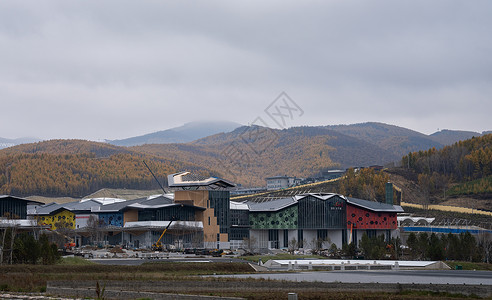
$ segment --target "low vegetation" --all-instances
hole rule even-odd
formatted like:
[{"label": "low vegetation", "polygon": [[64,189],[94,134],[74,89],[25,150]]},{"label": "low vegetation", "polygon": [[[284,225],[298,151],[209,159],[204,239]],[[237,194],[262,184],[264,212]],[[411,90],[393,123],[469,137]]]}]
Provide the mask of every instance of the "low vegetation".
[{"label": "low vegetation", "polygon": [[490,249],[484,249],[484,247],[492,248],[490,239],[486,245],[479,243],[477,244],[475,237],[468,232],[459,234],[446,234],[439,235],[435,233],[430,234],[430,235],[424,232],[416,234],[411,232],[407,239],[407,244],[409,248],[411,259],[422,260],[456,260],[472,262],[481,262],[485,259],[490,262],[490,257],[484,257],[486,254],[490,256]]},{"label": "low vegetation", "polygon": [[[96,280],[103,281],[114,280],[121,281],[144,280],[188,280],[189,276],[202,275],[248,273],[253,272],[252,268],[247,264],[243,263],[146,263],[139,266],[121,266],[94,264],[80,264],[60,264],[48,266],[38,265],[4,265],[0,266],[0,285],[4,291],[27,292],[41,292],[45,290],[47,281],[56,280],[71,280],[75,281],[86,280]],[[73,262],[79,260],[68,260]],[[196,277],[192,280],[199,280]]]},{"label": "low vegetation", "polygon": [[[41,264],[48,265],[55,264],[60,258],[57,245],[53,243],[49,242],[47,235],[43,233],[37,240],[33,235],[26,233],[16,235],[14,228],[8,228],[1,231],[0,248],[0,265],[4,263],[9,264]],[[14,240],[11,236],[15,236]]]},{"label": "low vegetation", "polygon": [[89,260],[81,258],[82,257],[62,257],[57,263],[57,264],[62,265],[67,265],[71,266],[78,265],[93,265],[97,264]]},{"label": "low vegetation", "polygon": [[[123,282],[140,281],[161,281],[172,282],[183,281],[189,287],[189,280],[194,282],[201,281],[211,282],[222,281],[235,281],[239,279],[198,277],[192,275],[231,274],[253,272],[247,263],[165,263],[148,263],[138,266],[120,266],[95,264],[89,265],[54,265],[50,266],[38,265],[16,265],[0,266],[0,290],[12,292],[45,292],[47,281],[89,281],[99,285],[101,291],[106,286],[106,282],[111,281]],[[351,299],[467,299],[467,296],[444,293],[415,291],[403,291],[396,293],[353,291],[347,292],[335,291],[321,287],[314,288],[303,288],[302,284],[296,289],[286,284],[281,288],[277,288],[265,291],[265,288],[255,290],[250,288],[259,280],[245,279],[252,283],[245,289],[240,288],[228,289],[213,288],[211,284],[206,284],[201,288],[193,288],[191,293],[212,296],[228,296],[243,297],[247,299],[287,299],[287,292],[297,292],[299,299]],[[172,292],[174,284],[162,285],[163,292],[167,289]],[[185,289],[179,293],[186,293]],[[104,293],[100,292],[99,297]]]},{"label": "low vegetation", "polygon": [[481,271],[492,271],[492,264],[488,263],[473,262],[465,261],[445,261],[446,264],[452,269],[472,270]]}]

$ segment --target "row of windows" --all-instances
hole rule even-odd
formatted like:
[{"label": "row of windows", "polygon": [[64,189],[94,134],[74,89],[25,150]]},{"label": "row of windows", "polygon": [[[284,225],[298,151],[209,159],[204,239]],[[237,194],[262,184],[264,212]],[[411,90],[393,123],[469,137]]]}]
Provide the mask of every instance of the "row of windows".
[{"label": "row of windows", "polygon": [[3,199],[1,200],[0,201],[0,215],[1,217],[5,217],[25,219],[27,214],[27,206],[25,202],[23,201],[12,199]]},{"label": "row of windows", "polygon": [[299,216],[299,228],[311,229],[312,228],[344,228],[346,223],[345,206],[345,201],[337,197],[326,200],[322,200],[312,196],[309,196],[298,202]]},{"label": "row of windows", "polygon": [[138,221],[167,221],[171,220],[182,221],[195,221],[195,211],[192,207],[182,206],[171,206],[173,207],[159,208],[161,209],[138,211]]},{"label": "row of windows", "polygon": [[228,233],[230,225],[230,218],[229,214],[230,210],[229,193],[228,191],[209,191],[210,208],[214,208],[214,215],[217,219],[218,224],[220,229],[220,233]]}]

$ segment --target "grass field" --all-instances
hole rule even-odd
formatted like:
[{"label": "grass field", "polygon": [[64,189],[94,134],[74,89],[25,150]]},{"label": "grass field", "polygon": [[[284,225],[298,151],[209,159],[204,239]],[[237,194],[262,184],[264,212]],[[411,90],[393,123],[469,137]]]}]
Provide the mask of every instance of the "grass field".
[{"label": "grass field", "polygon": [[117,280],[121,281],[142,280],[183,280],[190,276],[201,275],[224,274],[247,273],[254,272],[248,264],[240,263],[148,263],[138,266],[120,266],[93,264],[84,264],[79,263],[75,264],[41,265],[6,265],[0,266],[0,290],[8,291],[31,292],[38,292],[46,290],[46,282],[52,280]]},{"label": "grass field", "polygon": [[445,262],[451,269],[455,269],[457,265],[461,266],[463,270],[477,270],[492,271],[492,264],[482,263],[467,262],[455,261],[445,261]]},{"label": "grass field", "polygon": [[[196,276],[200,275],[250,273],[254,272],[247,263],[175,263],[171,262],[157,263],[145,263],[139,266],[125,266],[103,265],[92,263],[87,264],[83,259],[75,258],[71,259],[64,259],[63,263],[55,265],[6,265],[0,266],[0,290],[15,292],[45,292],[47,281],[96,281],[100,282],[113,281],[121,282],[142,281],[156,281],[177,282],[184,281],[182,283],[202,281],[210,282],[203,286],[208,286],[213,282],[238,280],[230,278],[215,278]],[[205,288],[198,291],[194,290],[192,294],[200,294],[212,296],[230,296],[243,297],[249,299],[287,299],[287,292],[297,292],[300,299],[466,299],[466,296],[431,292],[415,292],[403,291],[399,293],[345,292],[322,289],[299,289],[295,290],[286,282],[282,289],[262,290],[255,290],[255,284],[262,280],[244,279],[252,283],[247,285],[249,289],[240,289],[226,290]],[[465,268],[477,266],[469,266],[464,263],[459,263]],[[288,256],[270,257],[271,258],[284,258]],[[255,257],[249,257],[254,261]],[[262,256],[262,260],[268,258]]]}]

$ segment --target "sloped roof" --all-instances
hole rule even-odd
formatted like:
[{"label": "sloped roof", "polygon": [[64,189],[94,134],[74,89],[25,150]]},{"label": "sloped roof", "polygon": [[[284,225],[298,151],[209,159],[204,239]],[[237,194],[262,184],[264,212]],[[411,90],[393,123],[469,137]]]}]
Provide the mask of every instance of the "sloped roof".
[{"label": "sloped roof", "polygon": [[254,212],[267,211],[277,211],[290,206],[296,204],[298,200],[294,197],[289,197],[287,198],[277,199],[270,201],[258,203],[253,202],[247,203],[246,203],[249,207],[250,211]]},{"label": "sloped roof", "polygon": [[373,211],[382,212],[404,212],[404,211],[401,206],[384,203],[383,202],[379,202],[364,200],[350,197],[346,197],[347,201],[347,203],[366,209]]},{"label": "sloped roof", "polygon": [[49,215],[61,210],[66,210],[74,212],[87,211],[92,211],[95,207],[99,207],[102,205],[98,201],[90,200],[85,201],[77,201],[61,204],[56,203],[55,202],[40,206],[37,206],[30,210],[30,214],[39,215]]},{"label": "sloped roof", "polygon": [[111,198],[105,197],[101,197],[99,198],[88,198],[80,200],[80,202],[94,201],[99,203],[102,205],[114,204],[115,203],[123,202],[127,201],[127,200],[119,198]]},{"label": "sloped roof", "polygon": [[48,204],[40,206],[37,206],[32,209],[31,213],[35,215],[47,215],[51,214],[56,211],[59,210],[63,209],[63,208],[62,204],[60,204],[52,202]]},{"label": "sloped roof", "polygon": [[295,204],[300,200],[306,197],[311,196],[322,200],[326,200],[331,198],[335,196],[341,197],[343,200],[343,197],[337,194],[329,193],[305,193],[307,194],[302,194],[284,198],[276,199],[270,201],[260,202],[246,202],[250,209],[250,211],[277,211],[285,208]]},{"label": "sloped roof", "polygon": [[168,175],[168,183],[169,187],[202,187],[206,186],[212,188],[212,189],[217,188],[227,188],[234,187],[234,184],[226,180],[214,177],[205,177],[200,175],[196,175],[189,172],[182,172]]},{"label": "sloped roof", "polygon": [[249,210],[249,206],[247,204],[239,202],[231,201],[230,202],[230,209],[233,210]]},{"label": "sloped roof", "polygon": [[30,200],[23,198],[18,197],[9,195],[0,195],[0,200],[5,199],[12,199],[17,200],[24,201],[28,204],[45,204],[42,202]]},{"label": "sloped roof", "polygon": [[[289,197],[262,202],[248,202],[242,203],[248,205],[250,212],[271,211],[278,211],[285,208],[295,204],[301,200],[309,196],[317,198],[321,200],[327,200],[333,197],[338,197],[342,199],[347,201],[348,204],[351,204],[368,210],[380,212],[394,212],[396,213],[403,212],[402,206],[388,204],[384,203],[371,201],[348,197],[343,196],[338,194],[330,193],[308,193],[304,194]],[[236,209],[232,205],[230,209]]]},{"label": "sloped roof", "polygon": [[129,200],[122,202],[113,203],[113,204],[102,205],[97,208],[92,209],[92,212],[118,212],[123,210],[130,205],[141,201],[147,198],[141,198],[139,199]]},{"label": "sloped roof", "polygon": [[[128,200],[124,202],[115,203],[106,205],[99,206],[98,208],[92,210],[92,212],[100,213],[109,212],[117,212],[127,209],[125,208],[144,209],[156,209],[165,207],[178,206],[192,206],[179,203],[175,203],[172,196],[167,194],[165,195],[156,195],[132,200]],[[204,208],[193,206],[193,207],[197,209],[204,210]]]}]

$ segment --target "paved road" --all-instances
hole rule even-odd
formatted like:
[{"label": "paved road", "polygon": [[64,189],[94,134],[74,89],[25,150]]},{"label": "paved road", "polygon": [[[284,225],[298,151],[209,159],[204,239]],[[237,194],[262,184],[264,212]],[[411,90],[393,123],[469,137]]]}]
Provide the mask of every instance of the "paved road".
[{"label": "paved road", "polygon": [[446,270],[442,271],[432,270],[397,270],[393,271],[340,271],[320,272],[277,273],[269,274],[246,274],[225,276],[216,276],[219,277],[250,278],[257,278],[292,281],[306,281],[356,283],[379,283],[432,284],[475,284],[492,285],[492,272],[488,271],[468,271]]},{"label": "paved road", "polygon": [[[268,274],[263,273],[230,275],[217,275],[217,277],[252,278],[257,278],[292,281],[307,281],[355,283],[372,283],[376,282],[380,283],[425,284],[475,284],[492,285],[492,272],[488,271],[439,270],[381,270],[367,271],[359,270],[357,271],[333,271],[325,272],[321,271],[311,272],[306,272],[284,273],[276,272]],[[146,262],[244,262],[246,261],[240,259],[223,257],[218,258],[212,257],[199,258],[182,256],[165,259],[119,259],[115,258],[103,259],[92,259],[90,260],[101,264],[116,265],[140,265]]]}]

